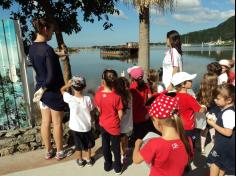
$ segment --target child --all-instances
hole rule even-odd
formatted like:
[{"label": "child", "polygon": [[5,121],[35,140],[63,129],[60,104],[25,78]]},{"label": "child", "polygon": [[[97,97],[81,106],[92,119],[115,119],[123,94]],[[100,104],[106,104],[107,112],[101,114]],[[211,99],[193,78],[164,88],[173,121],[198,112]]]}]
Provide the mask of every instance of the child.
[{"label": "child", "polygon": [[202,113],[206,111],[206,107],[201,107],[200,105],[194,97],[190,95],[187,91],[192,88],[192,80],[196,77],[196,73],[192,75],[185,72],[179,72],[175,74],[174,74],[172,79],[171,82],[175,88],[177,93],[177,97],[179,98],[179,114],[183,123],[184,129],[186,133],[187,136],[191,138],[194,146],[195,146],[195,141],[196,137],[195,132],[195,121],[194,112],[198,112]]},{"label": "child", "polygon": [[[102,90],[97,92],[95,96],[95,103],[100,113],[99,122],[101,128],[102,142],[102,148],[105,161],[104,166],[104,170],[108,172],[112,169],[112,159],[111,148],[112,148],[114,155],[115,162],[114,163],[114,169],[116,173],[117,174],[121,174],[122,170],[120,150],[120,122],[122,118],[123,114],[123,106],[122,102],[121,97],[116,94],[113,90],[115,86],[115,82],[117,74],[114,70],[108,69],[110,70],[105,70],[102,75],[102,82],[103,88]],[[110,143],[111,141],[111,145],[110,147]]]},{"label": "child", "polygon": [[[86,86],[86,83],[84,78],[79,76],[74,76],[66,85],[61,88],[61,93],[63,94],[63,98],[65,102],[69,104],[70,112],[69,128],[73,131],[72,132],[76,148],[78,155],[77,163],[80,167],[84,167],[87,163],[88,167],[93,165],[93,160],[91,157],[91,148],[93,148],[95,144],[94,138],[92,133],[91,130],[91,118],[90,111],[92,111],[93,107],[92,101],[91,100],[89,96],[85,96],[83,95],[83,91]],[[67,90],[72,87],[74,92],[74,96],[68,93]],[[82,151],[85,151],[86,155],[86,162],[82,157]]]},{"label": "child", "polygon": [[[213,113],[217,116],[220,110],[216,105],[214,102],[214,100],[215,92],[217,88],[217,75],[213,73],[205,73],[201,82],[199,91],[197,94],[197,99],[199,103],[204,105],[207,107],[207,111],[209,114],[213,114]],[[204,131],[203,129],[201,132],[201,150],[203,154],[205,151],[205,144],[208,131],[210,131],[211,140],[213,143],[214,139],[214,136],[215,132],[214,128],[209,128],[209,126],[207,126]]]},{"label": "child", "polygon": [[228,79],[228,74],[230,70],[230,66],[231,68],[229,60],[222,59],[224,60],[220,60],[219,63],[221,65],[222,71],[220,76],[219,77],[219,81],[218,85],[220,85],[224,83],[228,83],[229,77]]},{"label": "child", "polygon": [[207,119],[207,123],[211,126],[216,130],[215,143],[215,145],[210,153],[208,157],[208,163],[210,163],[211,164],[210,169],[210,176],[224,176],[225,174],[230,175],[235,175],[235,107],[234,109],[235,103],[234,105],[235,99],[235,88],[233,85],[227,84],[222,84],[224,85],[220,85],[217,89],[217,96],[215,100],[215,103],[221,108],[221,112],[219,114],[216,122],[210,119]]},{"label": "child", "polygon": [[149,86],[151,90],[152,94],[159,93],[163,92],[165,89],[165,88],[164,84],[159,82],[160,81],[159,79],[159,75],[157,71],[153,69],[150,69],[149,71],[147,81],[148,79]]},{"label": "child", "polygon": [[133,128],[133,124],[132,105],[132,98],[131,94],[129,90],[130,84],[129,86],[129,81],[125,78],[123,77],[121,77],[116,80],[115,92],[119,95],[121,96],[122,102],[124,107],[123,109],[124,115],[121,121],[121,144],[121,158],[124,164],[127,160],[128,154],[128,137],[132,134]]},{"label": "child", "polygon": [[188,164],[192,155],[192,148],[189,141],[185,135],[181,120],[177,114],[178,104],[178,98],[170,96],[167,94],[160,94],[156,99],[151,105],[151,109],[149,111],[154,125],[156,129],[162,133],[162,137],[150,139],[141,149],[142,140],[138,139],[135,144],[133,155],[133,162],[138,164],[144,161],[148,164],[151,164],[151,169],[150,176],[183,176],[185,168]]},{"label": "child", "polygon": [[152,123],[149,118],[147,109],[145,106],[145,102],[150,98],[152,94],[150,89],[147,83],[143,80],[144,72],[142,68],[138,66],[130,67],[127,71],[131,78],[130,93],[131,91],[132,97],[133,121],[134,123],[133,130],[132,141],[136,141],[136,139],[142,139],[153,127]]}]

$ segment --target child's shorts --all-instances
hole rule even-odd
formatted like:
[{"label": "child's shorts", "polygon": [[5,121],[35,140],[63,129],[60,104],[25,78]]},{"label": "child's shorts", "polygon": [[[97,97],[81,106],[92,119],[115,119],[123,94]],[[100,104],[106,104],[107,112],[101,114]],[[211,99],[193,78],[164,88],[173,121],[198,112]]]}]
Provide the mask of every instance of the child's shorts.
[{"label": "child's shorts", "polygon": [[77,151],[85,151],[94,147],[95,145],[95,141],[94,137],[92,133],[92,131],[86,132],[79,132],[71,130],[72,131],[73,139],[74,137],[75,146]]}]

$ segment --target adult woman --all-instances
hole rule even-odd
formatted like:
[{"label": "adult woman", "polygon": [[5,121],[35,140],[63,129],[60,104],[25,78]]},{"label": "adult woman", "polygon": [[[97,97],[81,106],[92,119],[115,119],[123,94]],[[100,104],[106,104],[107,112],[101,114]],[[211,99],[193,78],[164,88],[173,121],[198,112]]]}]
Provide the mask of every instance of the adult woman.
[{"label": "adult woman", "polygon": [[173,75],[178,72],[181,72],[182,70],[183,65],[182,58],[182,50],[181,46],[182,44],[180,38],[180,36],[178,32],[174,30],[173,30],[167,33],[167,45],[169,48],[169,50],[167,51],[163,61],[163,73],[162,80],[167,90],[171,90],[172,89],[171,82],[170,84]]},{"label": "adult woman", "polygon": [[32,21],[36,32],[36,40],[32,44],[29,49],[29,56],[31,60],[34,69],[36,73],[36,92],[34,96],[34,101],[39,102],[42,116],[41,133],[42,139],[46,148],[46,152],[45,159],[51,159],[55,154],[51,145],[51,129],[50,131],[51,121],[53,124],[53,134],[56,145],[57,152],[55,157],[59,160],[65,157],[65,154],[63,150],[62,135],[62,120],[63,116],[64,106],[63,98],[60,92],[60,88],[64,85],[64,82],[58,55],[56,55],[52,47],[51,47],[45,42],[50,41],[54,30],[54,26],[52,22],[47,19],[36,19]]}]

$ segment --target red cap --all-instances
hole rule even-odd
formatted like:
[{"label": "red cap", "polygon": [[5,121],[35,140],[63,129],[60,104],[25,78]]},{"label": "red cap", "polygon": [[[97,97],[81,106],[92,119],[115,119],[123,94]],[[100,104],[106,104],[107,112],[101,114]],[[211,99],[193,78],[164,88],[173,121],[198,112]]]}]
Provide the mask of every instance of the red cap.
[{"label": "red cap", "polygon": [[173,96],[169,96],[166,94],[160,94],[156,99],[151,105],[151,107],[149,111],[150,116],[161,119],[172,118],[175,113],[176,115],[176,110],[178,110],[178,98],[176,96],[172,97]]}]

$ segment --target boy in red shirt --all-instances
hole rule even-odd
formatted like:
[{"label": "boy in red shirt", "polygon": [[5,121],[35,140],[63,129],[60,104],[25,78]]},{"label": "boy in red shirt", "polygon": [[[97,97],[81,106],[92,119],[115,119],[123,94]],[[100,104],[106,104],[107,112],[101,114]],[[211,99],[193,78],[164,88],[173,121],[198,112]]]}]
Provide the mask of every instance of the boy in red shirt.
[{"label": "boy in red shirt", "polygon": [[192,80],[198,75],[194,74],[192,75],[185,72],[179,72],[175,74],[174,74],[172,79],[171,82],[175,88],[176,90],[177,96],[179,99],[178,106],[179,104],[179,114],[181,118],[186,135],[191,138],[194,146],[195,146],[196,135],[195,134],[195,119],[194,115],[196,111],[197,112],[204,113],[206,110],[206,106],[203,105],[201,106],[194,97],[187,93],[187,90],[192,88]]},{"label": "boy in red shirt", "polygon": [[177,96],[172,97],[167,94],[160,94],[156,99],[151,105],[149,112],[156,130],[162,133],[162,137],[154,138],[149,141],[142,147],[141,146],[143,142],[139,138],[136,142],[133,154],[133,162],[138,164],[144,161],[151,166],[150,176],[183,176],[185,168],[190,160],[192,153],[192,148],[189,141],[185,135],[181,120],[177,115],[178,109],[178,100]]}]

